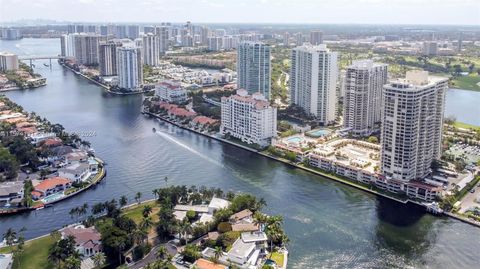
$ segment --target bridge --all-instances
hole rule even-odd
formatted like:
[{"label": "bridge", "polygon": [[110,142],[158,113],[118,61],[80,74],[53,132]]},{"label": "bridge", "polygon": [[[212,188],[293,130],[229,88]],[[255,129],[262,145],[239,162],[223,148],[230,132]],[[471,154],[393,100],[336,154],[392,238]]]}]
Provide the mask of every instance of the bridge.
[{"label": "bridge", "polygon": [[49,60],[50,62],[51,63],[49,65],[51,70],[52,63],[52,59],[65,59],[65,57],[64,56],[57,55],[53,56],[22,56],[18,58],[22,61],[25,60],[29,61],[30,64],[29,64],[32,69],[34,67],[33,62],[33,61],[38,60]]}]

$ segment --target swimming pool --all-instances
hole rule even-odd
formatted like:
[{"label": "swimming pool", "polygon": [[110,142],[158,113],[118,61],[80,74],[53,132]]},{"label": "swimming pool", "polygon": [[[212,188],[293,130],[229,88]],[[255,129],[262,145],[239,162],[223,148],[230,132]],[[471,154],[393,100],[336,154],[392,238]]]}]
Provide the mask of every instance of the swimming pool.
[{"label": "swimming pool", "polygon": [[45,203],[50,203],[59,199],[63,197],[65,195],[61,192],[59,192],[54,194],[53,194],[46,197],[41,200]]},{"label": "swimming pool", "polygon": [[293,137],[292,137],[285,139],[289,142],[294,143],[298,143],[302,141],[302,138],[297,136]]},{"label": "swimming pool", "polygon": [[317,129],[307,132],[307,135],[314,137],[321,137],[329,135],[331,132],[330,130],[322,129]]}]

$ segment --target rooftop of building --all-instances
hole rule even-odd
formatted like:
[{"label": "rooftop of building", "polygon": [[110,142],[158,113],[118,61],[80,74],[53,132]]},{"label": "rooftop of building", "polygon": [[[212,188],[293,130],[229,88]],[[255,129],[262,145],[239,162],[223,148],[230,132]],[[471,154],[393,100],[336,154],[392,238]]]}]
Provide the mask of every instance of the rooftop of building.
[{"label": "rooftop of building", "polygon": [[230,220],[238,221],[239,220],[252,216],[253,214],[249,209],[245,209],[230,216]]},{"label": "rooftop of building", "polygon": [[238,238],[234,243],[228,253],[229,257],[231,255],[236,257],[245,258],[255,249],[256,243],[252,242],[247,243],[245,242],[240,238]]},{"label": "rooftop of building", "polygon": [[204,205],[176,205],[174,208],[174,210],[179,211],[188,211],[190,210],[201,213],[206,213],[210,210],[208,210],[208,206]]},{"label": "rooftop of building", "polygon": [[253,104],[256,108],[257,109],[265,109],[270,107],[269,103],[261,93],[254,93],[251,95],[247,94],[249,92],[244,89],[239,89],[235,95],[231,95],[230,97],[222,97],[222,100],[233,99],[240,102],[249,103]]},{"label": "rooftop of building", "polygon": [[241,238],[245,243],[256,242],[263,242],[268,240],[267,236],[265,232],[255,231],[257,232],[244,232],[241,234]]},{"label": "rooftop of building", "polygon": [[44,192],[49,189],[53,188],[59,185],[64,185],[72,182],[68,179],[60,177],[52,177],[54,178],[49,178],[44,180],[34,187],[35,190],[43,191]]},{"label": "rooftop of building", "polygon": [[157,87],[162,87],[167,88],[171,90],[183,90],[183,89],[180,84],[180,83],[172,81],[163,81],[159,83],[158,82]]},{"label": "rooftop of building", "polygon": [[304,45],[296,47],[292,50],[304,51],[309,52],[330,52],[330,50],[328,49],[326,44],[313,45],[309,44],[304,44]]},{"label": "rooftop of building", "polygon": [[353,61],[351,65],[347,67],[350,69],[369,69],[375,67],[380,67],[387,66],[387,64],[375,62],[372,60],[368,59],[365,59],[361,60],[357,60]]},{"label": "rooftop of building", "polygon": [[83,245],[90,242],[97,242],[101,240],[101,234],[93,227],[86,228],[82,225],[77,225],[79,226],[72,227],[68,227],[64,229],[61,231],[62,235],[66,237],[72,235],[75,239],[75,241],[77,245]]},{"label": "rooftop of building", "polygon": [[448,81],[448,77],[431,76],[428,71],[413,70],[415,71],[407,71],[405,78],[396,79],[387,84],[387,88],[404,89],[421,89],[428,88],[440,82],[444,82]]},{"label": "rooftop of building", "polygon": [[219,121],[205,116],[197,116],[193,120],[192,119],[193,123],[203,124],[201,125],[210,124],[214,124],[218,122]]},{"label": "rooftop of building", "polygon": [[23,182],[18,182],[9,182],[1,183],[0,186],[0,196],[7,196],[13,193],[18,193],[22,191],[23,189]]},{"label": "rooftop of building", "polygon": [[208,206],[209,208],[220,209],[228,207],[230,204],[230,202],[224,199],[213,197]]}]

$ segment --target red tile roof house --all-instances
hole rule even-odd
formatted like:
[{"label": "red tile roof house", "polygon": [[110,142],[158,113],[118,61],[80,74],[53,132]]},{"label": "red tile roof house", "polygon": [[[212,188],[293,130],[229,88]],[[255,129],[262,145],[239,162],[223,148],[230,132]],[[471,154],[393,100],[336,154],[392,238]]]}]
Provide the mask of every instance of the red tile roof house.
[{"label": "red tile roof house", "polygon": [[55,138],[49,138],[41,142],[41,145],[48,148],[51,148],[63,145],[63,143],[61,139],[57,137],[53,137]]},{"label": "red tile roof house", "polygon": [[101,234],[93,227],[85,228],[82,224],[74,227],[68,227],[61,230],[62,238],[65,238],[69,236],[73,236],[75,238],[76,248],[79,252],[79,253],[83,255],[83,258],[87,258],[92,256],[102,251],[101,238]]},{"label": "red tile roof house", "polygon": [[219,121],[215,119],[210,118],[205,116],[196,116],[190,123],[191,126],[194,127],[205,128],[212,127],[219,124]]},{"label": "red tile roof house", "polygon": [[170,116],[181,119],[190,119],[194,118],[197,114],[194,112],[189,111],[183,108],[178,107],[174,107],[174,108],[169,109],[167,113]]},{"label": "red tile roof house", "polygon": [[45,197],[55,193],[62,192],[67,189],[71,187],[71,180],[69,180],[65,178],[57,177],[52,177],[54,178],[49,178],[44,180],[34,187],[34,191],[32,191],[32,197],[34,200],[38,200]]}]

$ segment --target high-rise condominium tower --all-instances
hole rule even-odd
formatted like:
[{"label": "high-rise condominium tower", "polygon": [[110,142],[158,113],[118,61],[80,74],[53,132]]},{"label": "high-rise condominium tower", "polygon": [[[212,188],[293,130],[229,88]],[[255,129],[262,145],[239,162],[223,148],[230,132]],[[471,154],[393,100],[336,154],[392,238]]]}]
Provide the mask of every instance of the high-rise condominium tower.
[{"label": "high-rise condominium tower", "polygon": [[390,179],[406,181],[417,179],[422,179],[430,173],[431,164],[433,160],[440,158],[443,122],[443,115],[445,103],[445,93],[448,87],[448,78],[430,77],[426,71],[409,71],[405,79],[393,81],[384,86],[383,98],[382,125],[381,141],[382,147],[381,155],[382,167],[382,174]]},{"label": "high-rise condominium tower", "polygon": [[152,66],[156,66],[159,64],[160,54],[159,40],[158,36],[155,35],[151,33],[147,34],[142,36],[143,43],[142,41],[142,47],[143,63],[146,65]]},{"label": "high-rise condominium tower", "polygon": [[313,45],[318,45],[323,44],[323,32],[318,30],[312,30],[310,33],[310,44]]},{"label": "high-rise condominium tower", "polygon": [[80,34],[73,34],[74,38],[73,37],[74,43],[74,56],[78,64],[91,66],[94,65],[98,65],[99,61],[99,46],[100,36],[96,34],[87,33],[82,33]]},{"label": "high-rise condominium tower", "polygon": [[108,41],[110,42],[101,42],[99,46],[99,58],[100,76],[113,76],[117,75],[117,56],[116,49],[122,45],[120,42]]},{"label": "high-rise condominium tower", "polygon": [[260,42],[255,42],[245,41],[240,43],[237,49],[237,87],[240,89],[244,89],[251,93],[259,92],[268,100],[270,99],[271,75],[270,50],[270,46]]},{"label": "high-rise condominium tower", "polygon": [[290,87],[291,103],[303,108],[306,113],[315,117],[319,123],[326,125],[334,122],[336,115],[336,87],[338,75],[337,58],[337,53],[331,51],[324,45],[313,46],[309,45],[297,47],[292,50],[291,60]]},{"label": "high-rise condominium tower", "polygon": [[123,89],[130,90],[137,90],[143,82],[143,72],[141,54],[141,48],[126,46],[117,48],[117,68],[119,85],[118,86]]},{"label": "high-rise condominium tower", "polygon": [[349,129],[350,133],[356,136],[366,136],[371,134],[374,130],[375,124],[381,122],[381,96],[383,87],[387,82],[387,65],[375,63],[371,60],[354,61],[353,64],[347,67],[345,76],[344,87],[345,91],[344,102],[344,127]]},{"label": "high-rise condominium tower", "polygon": [[168,50],[169,32],[169,27],[165,26],[155,27],[155,35],[157,35],[159,39],[159,47],[160,55],[164,55],[167,50]]}]

